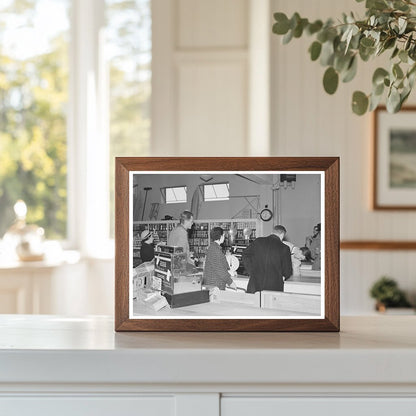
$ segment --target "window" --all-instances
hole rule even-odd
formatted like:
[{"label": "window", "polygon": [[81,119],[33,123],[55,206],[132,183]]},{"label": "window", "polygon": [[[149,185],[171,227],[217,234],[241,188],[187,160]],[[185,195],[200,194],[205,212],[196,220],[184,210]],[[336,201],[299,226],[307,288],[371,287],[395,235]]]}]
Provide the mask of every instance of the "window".
[{"label": "window", "polygon": [[3,0],[0,7],[0,203],[0,238],[14,220],[13,206],[18,199],[23,199],[28,207],[27,221],[43,227],[47,238],[67,238],[67,120],[68,80],[69,66],[68,61],[70,0],[35,0],[31,1]]},{"label": "window", "polygon": [[114,237],[114,157],[119,156],[144,156],[149,154],[150,138],[151,57],[152,38],[151,21],[151,0],[106,0],[106,52],[109,77],[109,146],[110,165],[109,174],[110,192],[109,196],[110,210],[110,236]]},{"label": "window", "polygon": [[203,193],[204,197],[204,201],[222,201],[229,200],[229,183],[219,183],[215,184],[207,184],[203,185],[204,189]]},{"label": "window", "polygon": [[[69,245],[93,256],[104,251],[99,247],[101,242],[109,243],[114,233],[114,156],[144,156],[149,154],[150,132],[151,61],[152,57],[151,26],[151,0],[97,0],[91,1],[69,0],[2,0],[0,6],[0,239],[14,219],[13,206],[17,199],[23,199],[28,207],[27,221],[45,228],[47,239],[68,240]],[[110,244],[108,253],[113,253]]]},{"label": "window", "polygon": [[187,201],[187,188],[186,186],[183,186],[179,187],[172,187],[162,188],[161,191],[164,198],[164,202],[167,204],[178,203],[186,203]]}]

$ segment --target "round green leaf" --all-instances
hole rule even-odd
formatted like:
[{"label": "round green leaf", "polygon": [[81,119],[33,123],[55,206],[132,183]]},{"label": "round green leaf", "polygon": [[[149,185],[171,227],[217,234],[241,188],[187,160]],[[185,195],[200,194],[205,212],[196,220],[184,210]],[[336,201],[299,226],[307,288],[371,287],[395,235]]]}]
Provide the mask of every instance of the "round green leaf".
[{"label": "round green leaf", "polygon": [[292,40],[293,36],[293,30],[289,30],[283,37],[282,42],[284,45],[289,43]]},{"label": "round green leaf", "polygon": [[388,49],[393,47],[396,43],[396,38],[394,37],[390,38],[387,38],[387,39],[384,43],[383,45],[384,49]]},{"label": "round green leaf", "polygon": [[366,48],[371,48],[373,47],[375,43],[374,39],[365,37],[363,37],[360,42],[360,46],[361,45]]},{"label": "round green leaf", "polygon": [[314,61],[318,59],[321,52],[322,46],[320,42],[316,41],[314,41],[311,45],[309,49],[309,51],[311,56],[311,60]]},{"label": "round green leaf", "polygon": [[367,8],[372,9],[380,10],[381,11],[387,8],[388,8],[388,6],[385,0],[367,0],[366,5]]},{"label": "round green leaf", "polygon": [[376,96],[381,96],[383,94],[385,86],[384,87],[384,83],[382,83],[375,86],[373,86],[373,95]]},{"label": "round green leaf", "polygon": [[301,20],[299,13],[295,12],[292,16],[289,22],[290,27],[293,31],[295,29]]},{"label": "round green leaf", "polygon": [[273,33],[281,35],[283,35],[287,33],[290,27],[289,24],[289,20],[285,14],[283,13],[275,13],[274,16],[276,22],[273,26]]},{"label": "round green leaf", "polygon": [[398,55],[400,60],[405,63],[409,62],[408,61],[408,54],[406,50],[401,50]]},{"label": "round green leaf", "polygon": [[293,30],[293,34],[295,38],[298,38],[302,36],[303,30],[307,27],[308,23],[308,20],[306,19],[300,19],[299,21],[298,19],[296,26]]},{"label": "round green leaf", "polygon": [[322,29],[317,35],[317,40],[322,43],[326,42],[328,39],[328,31],[326,29]]},{"label": "round green leaf", "polygon": [[360,42],[359,49],[359,54],[361,58],[364,62],[367,62],[370,58],[370,57],[374,55],[375,51],[375,48],[371,48],[363,46]]},{"label": "round green leaf", "polygon": [[395,77],[395,78],[399,79],[403,78],[404,75],[402,70],[399,64],[394,64],[392,68],[392,72]]},{"label": "round green leaf", "polygon": [[388,95],[386,103],[386,107],[389,113],[395,113],[400,110],[401,97],[399,92],[396,88],[392,88],[390,94]]},{"label": "round green leaf", "polygon": [[309,25],[306,30],[307,30],[308,34],[312,35],[313,34],[318,32],[323,26],[323,22],[320,20],[316,20],[316,21],[310,24]]},{"label": "round green leaf", "polygon": [[356,91],[353,93],[352,102],[352,109],[354,113],[358,115],[362,115],[366,113],[369,103],[368,97],[362,92],[360,91]]},{"label": "round green leaf", "polygon": [[369,110],[370,112],[376,109],[380,102],[382,97],[382,95],[379,95],[371,94],[370,99],[369,106]]},{"label": "round green leaf", "polygon": [[399,52],[399,48],[395,47],[390,59],[394,59],[397,55]]},{"label": "round green leaf", "polygon": [[372,78],[372,82],[374,86],[376,86],[380,84],[383,84],[384,82],[385,77],[389,75],[388,71],[383,68],[377,68],[374,73]]},{"label": "round green leaf", "polygon": [[350,82],[355,76],[357,72],[357,60],[356,56],[354,56],[352,57],[347,70],[344,74],[342,80],[345,83]]},{"label": "round green leaf", "polygon": [[323,66],[329,66],[333,64],[334,58],[334,46],[332,41],[326,41],[322,46],[322,48],[320,56],[320,64]]},{"label": "round green leaf", "polygon": [[350,65],[351,57],[351,53],[348,54],[340,53],[339,52],[335,54],[334,63],[334,69],[340,73],[341,73],[345,70],[347,70]]},{"label": "round green leaf", "polygon": [[333,67],[328,67],[324,74],[323,83],[324,88],[327,93],[333,95],[336,91],[338,86],[338,82],[339,78],[338,74],[334,69]]},{"label": "round green leaf", "polygon": [[400,96],[400,106],[399,108],[400,110],[403,104],[407,99],[410,94],[411,90],[412,89],[404,89]]}]

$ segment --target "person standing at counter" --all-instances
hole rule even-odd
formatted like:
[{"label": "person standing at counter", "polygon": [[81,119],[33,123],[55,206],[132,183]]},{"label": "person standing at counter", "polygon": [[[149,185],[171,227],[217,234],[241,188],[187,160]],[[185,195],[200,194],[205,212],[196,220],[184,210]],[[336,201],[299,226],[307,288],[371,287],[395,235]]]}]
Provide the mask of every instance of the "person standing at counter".
[{"label": "person standing at counter", "polygon": [[296,246],[292,243],[288,241],[284,241],[282,242],[288,246],[290,250],[292,266],[292,270],[293,276],[300,276],[300,269],[301,263],[304,259],[305,261],[305,256],[303,253],[302,249]]},{"label": "person standing at counter", "polygon": [[184,252],[187,256],[187,262],[194,265],[194,261],[191,256],[189,247],[188,234],[188,230],[192,227],[193,221],[193,216],[192,212],[184,210],[180,215],[180,222],[176,228],[171,231],[168,237],[167,241],[167,245],[172,246],[178,246],[183,247]]},{"label": "person standing at counter", "polygon": [[313,261],[312,268],[314,270],[321,270],[321,223],[319,223],[313,227],[313,235],[306,238],[306,247],[310,249],[311,255]]},{"label": "person standing at counter", "polygon": [[288,246],[282,242],[287,230],[281,225],[275,226],[271,235],[267,237],[260,237],[253,241],[242,254],[242,258],[244,265],[250,276],[247,288],[247,293],[254,293],[258,291],[264,290],[283,291],[284,282],[284,278],[289,278],[292,274],[292,267],[290,250]]},{"label": "person standing at counter", "polygon": [[216,286],[221,290],[225,290],[226,286],[227,285],[236,290],[236,286],[231,276],[236,275],[236,272],[230,272],[228,263],[224,254],[223,253],[220,245],[224,242],[225,235],[223,229],[220,227],[214,227],[210,233],[211,243],[207,251],[203,276],[203,284],[208,285]]},{"label": "person standing at counter", "polygon": [[142,261],[143,262],[153,261],[155,254],[153,243],[154,239],[152,232],[148,230],[144,230],[141,234],[141,240],[140,257]]}]

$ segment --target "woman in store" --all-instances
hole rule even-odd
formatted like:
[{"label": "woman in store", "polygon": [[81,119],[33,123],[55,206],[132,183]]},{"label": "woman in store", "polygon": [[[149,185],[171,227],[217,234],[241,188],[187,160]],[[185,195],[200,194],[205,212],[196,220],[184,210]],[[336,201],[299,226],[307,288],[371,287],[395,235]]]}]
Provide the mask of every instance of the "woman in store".
[{"label": "woman in store", "polygon": [[221,290],[225,290],[227,285],[236,290],[236,286],[232,278],[236,273],[235,271],[230,272],[228,263],[220,245],[224,242],[224,230],[220,227],[214,227],[210,233],[211,241],[212,241],[207,251],[203,276],[203,284],[208,285],[216,286]]},{"label": "woman in store", "polygon": [[153,242],[154,240],[153,233],[148,230],[144,230],[141,234],[141,242],[140,255],[142,262],[145,262],[152,261],[155,255]]}]

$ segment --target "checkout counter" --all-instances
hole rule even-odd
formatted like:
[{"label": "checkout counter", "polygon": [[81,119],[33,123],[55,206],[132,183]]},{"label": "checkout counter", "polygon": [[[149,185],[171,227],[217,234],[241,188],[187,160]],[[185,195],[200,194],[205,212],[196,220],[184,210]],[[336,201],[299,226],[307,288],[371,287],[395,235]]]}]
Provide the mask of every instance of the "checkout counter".
[{"label": "checkout counter", "polygon": [[203,268],[195,268],[190,270],[186,263],[186,258],[179,248],[164,246],[160,251],[156,251],[154,265],[140,266],[144,273],[135,269],[133,275],[133,317],[146,316],[220,316],[224,317],[233,316],[317,316],[321,315],[321,283],[320,272],[301,267],[301,276],[294,276],[285,282],[284,292],[264,291],[253,294],[246,293],[249,276],[239,274],[233,278],[238,290],[228,288],[223,291],[215,287],[205,287],[202,282]]}]

